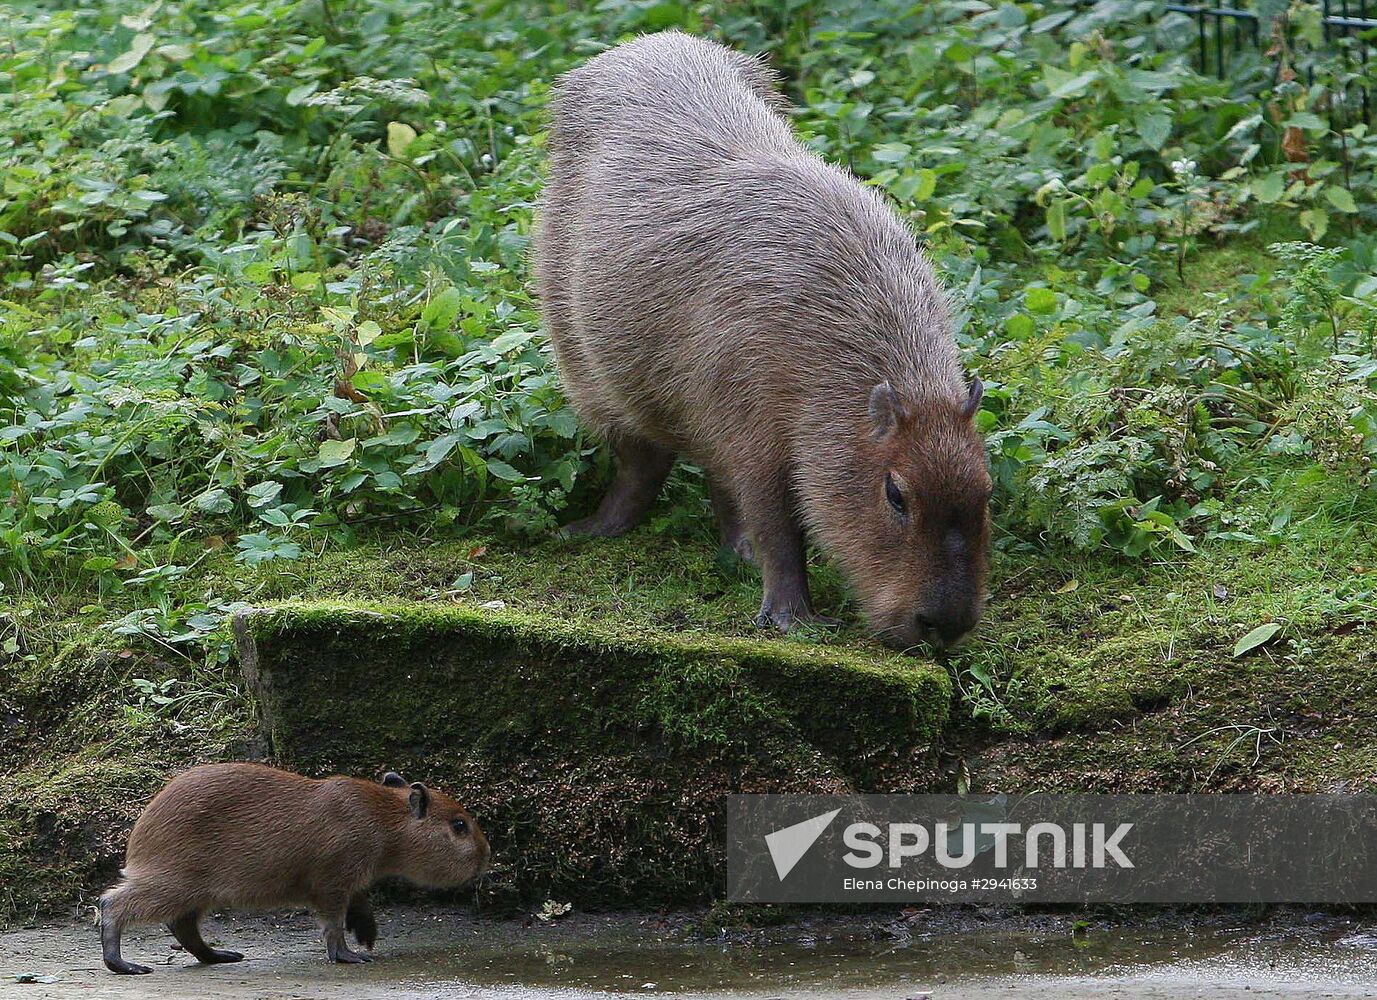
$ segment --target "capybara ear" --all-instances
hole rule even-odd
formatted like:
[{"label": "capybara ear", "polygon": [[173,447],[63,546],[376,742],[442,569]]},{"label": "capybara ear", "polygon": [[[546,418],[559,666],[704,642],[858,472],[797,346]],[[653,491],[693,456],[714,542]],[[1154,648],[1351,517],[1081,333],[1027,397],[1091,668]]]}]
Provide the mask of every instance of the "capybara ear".
[{"label": "capybara ear", "polygon": [[423,819],[426,815],[429,807],[430,795],[427,788],[420,782],[411,783],[411,793],[409,799],[410,808],[413,815],[416,819]]},{"label": "capybara ear", "polygon": [[963,416],[967,419],[973,418],[979,410],[983,395],[983,382],[976,376],[972,381],[967,400],[963,409]]},{"label": "capybara ear", "polygon": [[382,777],[382,785],[389,787],[406,787],[405,779],[396,772],[390,771]]},{"label": "capybara ear", "polygon": [[905,413],[902,402],[888,381],[884,381],[873,388],[869,398],[869,414],[873,424],[875,436],[881,438],[891,434]]}]

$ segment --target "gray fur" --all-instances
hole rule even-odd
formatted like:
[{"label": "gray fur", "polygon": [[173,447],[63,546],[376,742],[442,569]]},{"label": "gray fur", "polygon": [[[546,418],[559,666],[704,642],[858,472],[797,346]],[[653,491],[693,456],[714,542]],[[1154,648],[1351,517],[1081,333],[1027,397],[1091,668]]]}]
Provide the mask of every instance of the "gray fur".
[{"label": "gray fur", "polygon": [[[766,581],[764,615],[783,627],[807,613],[805,577],[803,604],[771,615],[771,576],[794,573],[788,550],[804,525],[857,582],[874,620],[878,590],[857,577],[887,572],[874,556],[853,553],[855,525],[839,506],[875,503],[882,475],[857,456],[857,437],[876,437],[870,418],[871,393],[881,381],[891,384],[896,408],[920,411],[924,403],[961,408],[969,392],[952,336],[946,295],[910,232],[876,192],[804,148],[792,134],[772,71],[755,59],[680,32],[647,35],[605,52],[562,78],[554,94],[550,174],[537,225],[533,270],[566,393],[586,424],[612,443],[625,464],[645,457],[656,469],[640,486],[652,494],[671,453],[681,454],[708,470],[719,506],[735,506]],[[928,451],[965,447],[937,430]]]}]

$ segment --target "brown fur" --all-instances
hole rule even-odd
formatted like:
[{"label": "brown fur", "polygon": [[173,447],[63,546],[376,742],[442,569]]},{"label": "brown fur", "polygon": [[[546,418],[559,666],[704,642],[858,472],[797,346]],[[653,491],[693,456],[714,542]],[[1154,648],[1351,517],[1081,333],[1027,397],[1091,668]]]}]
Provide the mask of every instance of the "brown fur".
[{"label": "brown fur", "polygon": [[[148,972],[119,958],[119,935],[129,924],[165,922],[192,955],[206,962],[239,960],[238,953],[216,951],[203,944],[196,926],[200,915],[212,909],[307,905],[318,913],[330,961],[367,961],[343,945],[346,922],[360,942],[371,949],[376,931],[366,893],[372,882],[393,874],[427,887],[455,887],[474,879],[487,867],[489,844],[474,819],[447,795],[389,774],[385,784],[340,776],[317,780],[256,764],[232,763],[197,767],[174,778],[146,807],[130,835],[122,881],[101,896],[100,913],[106,964],[116,972]],[[462,820],[466,829],[457,832],[454,821]]]},{"label": "brown fur", "polygon": [[617,457],[618,475],[595,515],[569,526],[571,531],[614,536],[634,527],[653,501],[678,454],[704,467],[725,542],[760,565],[765,585],[758,622],[783,628],[812,617],[804,554],[805,532],[843,567],[877,633],[893,646],[953,642],[974,626],[981,612],[987,562],[989,473],[973,419],[981,393],[962,373],[945,292],[908,230],[875,189],[819,159],[794,138],[768,70],[759,63],[706,40],[668,31],[618,45],[562,78],[552,100],[551,170],[533,243],[536,282],[564,389],[586,425],[607,439]]}]

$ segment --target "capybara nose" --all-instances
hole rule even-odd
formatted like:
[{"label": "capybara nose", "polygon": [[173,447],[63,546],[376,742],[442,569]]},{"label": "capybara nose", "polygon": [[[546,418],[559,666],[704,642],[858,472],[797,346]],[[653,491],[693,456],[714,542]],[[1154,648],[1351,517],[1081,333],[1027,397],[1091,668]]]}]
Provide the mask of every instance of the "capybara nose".
[{"label": "capybara nose", "polygon": [[955,645],[971,631],[976,622],[976,616],[959,611],[955,613],[947,612],[918,612],[914,617],[914,633],[923,640],[940,649]]}]

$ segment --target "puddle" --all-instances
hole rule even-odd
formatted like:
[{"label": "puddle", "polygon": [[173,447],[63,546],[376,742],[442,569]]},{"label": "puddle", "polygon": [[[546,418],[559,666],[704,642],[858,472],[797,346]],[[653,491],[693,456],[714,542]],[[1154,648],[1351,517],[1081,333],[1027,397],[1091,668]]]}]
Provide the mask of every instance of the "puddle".
[{"label": "puddle", "polygon": [[[249,960],[232,966],[199,967],[168,947],[171,940],[151,927],[127,935],[125,956],[156,966],[150,977],[114,977],[100,966],[94,928],[74,925],[23,930],[0,936],[0,995],[44,1000],[143,997],[279,1000],[406,1000],[492,997],[498,1000],[579,1000],[613,996],[715,997],[760,1000],[771,997],[931,999],[1112,997],[1133,1000],[1188,997],[1377,997],[1377,930],[1345,921],[1244,928],[1215,927],[1097,928],[1075,937],[1069,917],[1018,918],[961,927],[944,918],[893,924],[823,923],[763,932],[747,940],[685,941],[670,919],[624,915],[581,917],[550,926],[475,919],[464,913],[400,910],[382,920],[377,962],[363,967],[328,966],[311,921],[303,915],[279,919],[234,916],[206,924],[207,937],[246,952]],[[12,977],[25,972],[57,981],[18,985]]]}]

